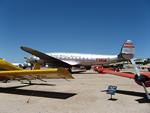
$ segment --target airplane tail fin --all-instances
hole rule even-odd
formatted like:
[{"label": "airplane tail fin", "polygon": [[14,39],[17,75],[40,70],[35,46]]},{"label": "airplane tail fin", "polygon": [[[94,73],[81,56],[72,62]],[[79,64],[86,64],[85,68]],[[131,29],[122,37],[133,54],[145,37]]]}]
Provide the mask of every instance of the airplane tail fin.
[{"label": "airplane tail fin", "polygon": [[129,60],[133,58],[135,54],[135,47],[132,41],[131,40],[127,40],[127,42],[126,40],[122,47],[119,55],[118,54],[119,59],[124,60]]}]

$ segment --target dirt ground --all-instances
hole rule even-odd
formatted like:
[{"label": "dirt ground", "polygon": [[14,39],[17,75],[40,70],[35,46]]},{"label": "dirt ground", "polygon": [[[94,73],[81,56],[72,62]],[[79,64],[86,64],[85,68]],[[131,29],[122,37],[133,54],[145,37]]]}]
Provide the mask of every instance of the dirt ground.
[{"label": "dirt ground", "polygon": [[[99,74],[90,71],[85,73],[79,74],[72,74],[76,78],[72,80],[56,79],[50,79],[46,82],[38,81],[39,80],[33,81],[33,85],[23,84],[17,81],[13,81],[9,83],[0,83],[0,113],[150,113],[150,101],[146,100],[143,88],[135,83],[134,80],[129,79],[110,75],[106,74],[106,75]],[[106,94],[106,90],[109,85],[117,86],[117,91],[112,100],[109,100],[111,95]]]}]

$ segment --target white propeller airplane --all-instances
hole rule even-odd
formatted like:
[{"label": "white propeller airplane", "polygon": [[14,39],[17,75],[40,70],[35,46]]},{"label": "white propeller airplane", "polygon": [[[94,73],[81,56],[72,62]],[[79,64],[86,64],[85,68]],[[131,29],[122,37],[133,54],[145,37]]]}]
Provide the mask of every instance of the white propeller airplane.
[{"label": "white propeller airplane", "polygon": [[91,68],[91,66],[95,65],[99,65],[106,64],[115,63],[117,62],[129,60],[133,58],[134,56],[135,48],[133,42],[131,40],[127,40],[123,45],[119,54],[117,55],[108,55],[90,54],[72,53],[43,53],[37,50],[34,50],[34,49],[22,46],[21,49],[33,55],[33,56],[26,60],[29,62],[39,62],[44,64],[48,64],[50,66],[59,67],[63,67],[69,69],[71,71],[73,67],[77,67],[79,68],[83,67],[87,70]]}]

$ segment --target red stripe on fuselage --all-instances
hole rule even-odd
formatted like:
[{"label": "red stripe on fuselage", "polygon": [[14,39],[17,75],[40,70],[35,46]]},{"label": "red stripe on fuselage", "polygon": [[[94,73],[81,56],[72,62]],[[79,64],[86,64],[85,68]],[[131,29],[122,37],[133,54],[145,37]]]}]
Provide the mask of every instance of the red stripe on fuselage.
[{"label": "red stripe on fuselage", "polygon": [[133,45],[131,46],[123,46],[123,48],[135,48]]},{"label": "red stripe on fuselage", "polygon": [[126,48],[134,48],[136,47],[132,44],[134,43],[125,43],[123,47]]}]

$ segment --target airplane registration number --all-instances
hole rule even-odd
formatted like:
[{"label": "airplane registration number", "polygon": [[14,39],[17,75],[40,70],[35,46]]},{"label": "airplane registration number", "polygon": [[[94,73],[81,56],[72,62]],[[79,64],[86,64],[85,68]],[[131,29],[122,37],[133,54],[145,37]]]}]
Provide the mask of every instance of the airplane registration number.
[{"label": "airplane registration number", "polygon": [[96,58],[96,62],[107,62],[107,59],[98,58],[97,60]]}]

